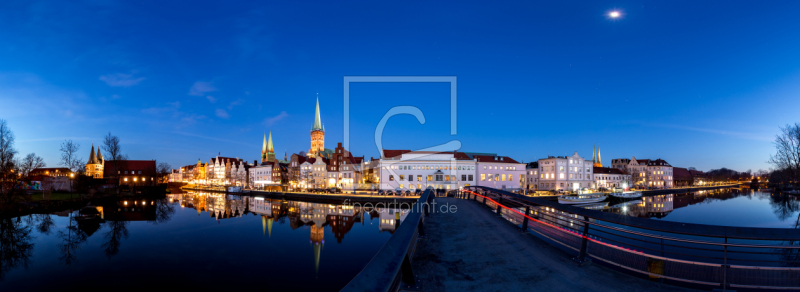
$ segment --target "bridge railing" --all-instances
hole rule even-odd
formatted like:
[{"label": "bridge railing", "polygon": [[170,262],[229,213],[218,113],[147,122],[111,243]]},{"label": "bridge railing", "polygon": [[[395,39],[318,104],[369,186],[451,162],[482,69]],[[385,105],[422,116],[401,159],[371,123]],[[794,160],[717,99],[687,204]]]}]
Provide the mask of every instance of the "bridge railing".
[{"label": "bridge railing", "polygon": [[733,288],[752,289],[800,289],[800,229],[731,227],[662,221],[616,214],[566,205],[544,199],[522,196],[491,188],[471,186],[459,193],[458,197],[477,201],[518,225],[523,231],[532,232],[575,253],[574,261],[581,265],[593,260],[656,279],[662,279],[672,283],[687,283],[694,286],[727,289]]},{"label": "bridge railing", "polygon": [[435,196],[435,190],[428,188],[423,193],[411,209],[406,217],[387,242],[356,277],[349,282],[341,291],[397,291],[403,289],[419,290],[419,284],[416,279],[411,268],[411,262],[418,238],[424,236],[424,223],[425,217],[429,216],[431,203]]}]

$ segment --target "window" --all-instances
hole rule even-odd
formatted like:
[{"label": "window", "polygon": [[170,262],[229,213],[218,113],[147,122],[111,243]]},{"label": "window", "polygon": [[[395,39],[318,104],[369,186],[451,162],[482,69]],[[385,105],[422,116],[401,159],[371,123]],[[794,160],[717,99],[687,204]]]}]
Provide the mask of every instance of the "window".
[{"label": "window", "polygon": [[389,179],[390,181],[394,181],[394,179],[393,175],[389,175]]},{"label": "window", "polygon": [[399,175],[399,181],[403,181],[405,178],[405,176],[403,175]]},{"label": "window", "polygon": [[422,175],[417,175],[417,181],[422,181]]},{"label": "window", "polygon": [[485,174],[481,174],[480,181],[485,181]]},{"label": "window", "polygon": [[501,179],[501,181],[506,181],[506,174],[502,174]]},{"label": "window", "polygon": [[564,179],[565,178],[565,174],[564,173],[560,173],[559,176],[560,179]]},{"label": "window", "polygon": [[433,175],[428,175],[428,181],[433,181]]},{"label": "window", "polygon": [[473,175],[468,175],[468,181],[473,181]]},{"label": "window", "polygon": [[467,175],[462,175],[461,177],[461,181],[466,181]]}]

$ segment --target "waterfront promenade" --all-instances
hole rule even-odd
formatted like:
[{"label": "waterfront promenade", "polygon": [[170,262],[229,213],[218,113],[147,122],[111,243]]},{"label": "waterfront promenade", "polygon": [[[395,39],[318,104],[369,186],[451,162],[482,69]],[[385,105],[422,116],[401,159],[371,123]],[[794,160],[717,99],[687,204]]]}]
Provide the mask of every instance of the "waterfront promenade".
[{"label": "waterfront promenade", "polygon": [[686,289],[640,278],[595,265],[580,267],[571,260],[572,256],[529,234],[521,233],[518,228],[477,202],[452,198],[436,198],[437,205],[448,204],[458,207],[457,213],[436,213],[427,218],[425,227],[427,236],[419,241],[412,265],[415,274],[425,291],[625,291],[691,291]]}]

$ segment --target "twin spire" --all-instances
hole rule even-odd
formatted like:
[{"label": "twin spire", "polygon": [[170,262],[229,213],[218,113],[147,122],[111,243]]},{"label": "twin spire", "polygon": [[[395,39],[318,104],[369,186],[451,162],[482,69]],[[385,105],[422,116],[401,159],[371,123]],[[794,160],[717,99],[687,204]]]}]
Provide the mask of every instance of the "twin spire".
[{"label": "twin spire", "polygon": [[593,156],[592,161],[595,167],[602,167],[601,157],[600,153],[600,149],[595,145],[593,151]]},{"label": "twin spire", "polygon": [[270,130],[269,136],[269,140],[267,140],[267,137],[265,133],[264,138],[262,149],[262,152],[265,153],[270,152],[274,152],[273,148],[273,144],[272,139],[271,132]]},{"label": "twin spire", "polygon": [[87,164],[101,164],[101,166],[104,162],[104,160],[101,153],[100,152],[100,147],[97,148],[97,151],[95,155],[95,153],[94,147],[92,143],[89,160]]}]

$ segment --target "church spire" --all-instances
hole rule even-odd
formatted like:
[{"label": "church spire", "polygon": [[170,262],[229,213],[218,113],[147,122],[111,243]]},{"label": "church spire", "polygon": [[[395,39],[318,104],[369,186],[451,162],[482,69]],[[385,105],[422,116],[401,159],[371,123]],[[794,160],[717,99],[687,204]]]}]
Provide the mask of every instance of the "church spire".
[{"label": "church spire", "polygon": [[93,143],[92,145],[89,159],[87,164],[98,164],[100,163],[97,163],[97,159],[95,153]]},{"label": "church spire", "polygon": [[596,163],[597,162],[596,145],[593,145],[592,160],[593,163]]},{"label": "church spire", "polygon": [[597,153],[597,163],[601,165],[602,165],[602,162],[600,153],[600,149],[598,146]]},{"label": "church spire", "polygon": [[267,151],[272,152],[274,152],[273,147],[273,143],[272,141],[271,130],[269,134],[269,139],[267,145]]},{"label": "church spire", "polygon": [[264,135],[262,147],[262,154],[266,152],[267,151],[267,147],[266,132]]},{"label": "church spire", "polygon": [[321,121],[318,95],[317,93],[316,108],[315,115],[315,119],[314,124],[312,130],[323,130]]}]

